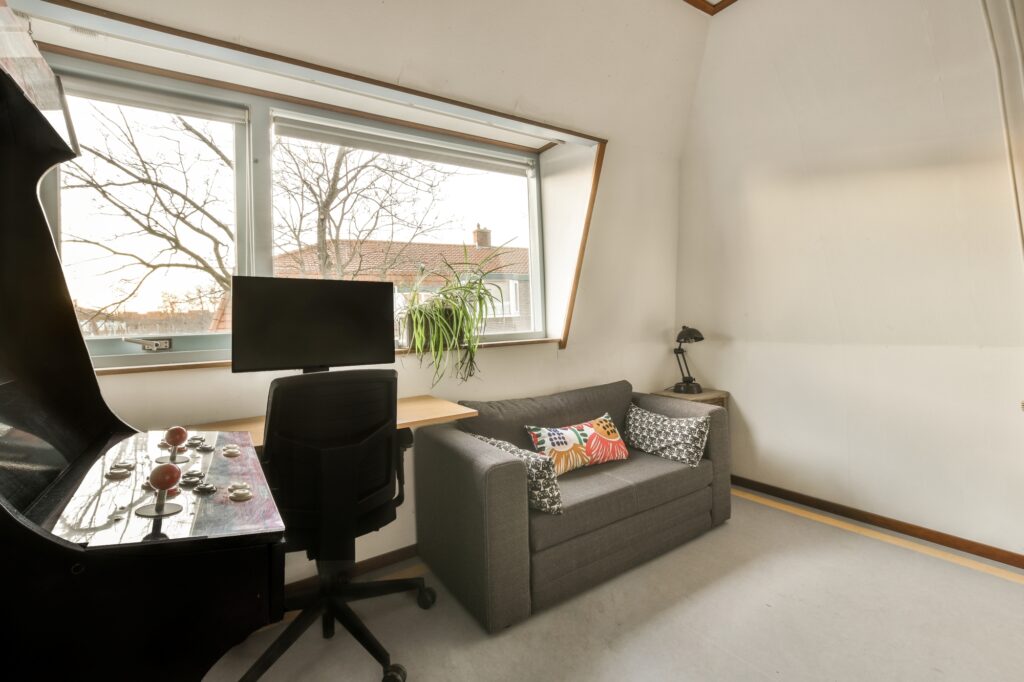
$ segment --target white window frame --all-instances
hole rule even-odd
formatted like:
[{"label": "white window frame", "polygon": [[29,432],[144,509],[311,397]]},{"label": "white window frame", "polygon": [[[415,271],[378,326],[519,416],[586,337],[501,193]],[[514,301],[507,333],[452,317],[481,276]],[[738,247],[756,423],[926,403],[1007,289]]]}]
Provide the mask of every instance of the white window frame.
[{"label": "white window frame", "polygon": [[500,301],[495,301],[494,305],[490,307],[487,318],[496,320],[514,318],[520,316],[520,288],[521,280],[517,278],[511,278],[505,279],[496,277],[494,282],[496,286],[500,286],[499,282],[507,284],[507,292],[503,289]]},{"label": "white window frame", "polygon": [[[185,81],[158,76],[61,55],[47,54],[47,61],[68,84],[70,94],[213,118],[242,110],[245,114],[245,123],[236,125],[236,272],[241,275],[273,275],[272,155],[275,118],[278,125],[298,126],[359,146],[359,141],[421,158],[431,155],[447,163],[493,170],[517,169],[527,177],[530,227],[530,274],[532,331],[485,335],[485,341],[544,338],[544,283],[538,154],[397,125]],[[149,352],[115,337],[86,340],[96,368],[190,363],[230,359],[230,333],[172,334],[172,351]],[[59,176],[53,172],[44,179],[40,194],[60,249]]]},{"label": "white window frame", "polygon": [[508,303],[509,317],[518,317],[520,314],[520,280],[516,279],[510,279],[509,282]]}]

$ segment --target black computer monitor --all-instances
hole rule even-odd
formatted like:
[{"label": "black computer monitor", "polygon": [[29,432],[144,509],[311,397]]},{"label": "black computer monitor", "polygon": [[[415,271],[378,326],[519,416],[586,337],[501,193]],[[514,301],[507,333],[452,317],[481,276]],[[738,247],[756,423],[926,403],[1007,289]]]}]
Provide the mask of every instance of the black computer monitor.
[{"label": "black computer monitor", "polygon": [[296,369],[315,371],[331,367],[393,363],[395,358],[394,323],[394,288],[391,282],[364,282],[356,281],[235,276],[233,280],[232,301],[232,372],[245,372]]}]

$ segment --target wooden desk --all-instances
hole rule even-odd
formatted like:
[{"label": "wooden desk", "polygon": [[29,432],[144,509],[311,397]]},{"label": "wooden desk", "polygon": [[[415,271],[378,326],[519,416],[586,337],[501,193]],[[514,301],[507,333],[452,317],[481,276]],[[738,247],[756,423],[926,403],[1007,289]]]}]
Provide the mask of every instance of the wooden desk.
[{"label": "wooden desk", "polygon": [[[427,395],[400,398],[397,402],[397,428],[411,428],[454,421],[478,416],[478,411],[450,401]],[[264,437],[265,416],[261,416],[197,425],[189,428],[190,432],[195,431],[248,431],[251,435],[253,444],[257,446],[262,445]]]},{"label": "wooden desk", "polygon": [[728,409],[729,393],[723,390],[711,389],[704,389],[703,393],[695,394],[688,394],[676,393],[670,389],[655,393],[658,395],[680,399],[711,404]]}]

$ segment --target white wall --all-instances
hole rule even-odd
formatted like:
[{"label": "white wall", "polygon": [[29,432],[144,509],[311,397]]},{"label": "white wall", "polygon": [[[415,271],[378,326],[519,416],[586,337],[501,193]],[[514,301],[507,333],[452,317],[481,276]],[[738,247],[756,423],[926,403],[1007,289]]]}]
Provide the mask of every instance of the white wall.
[{"label": "white wall", "polygon": [[701,328],[709,340],[693,348],[691,364],[700,381],[731,391],[736,474],[1019,552],[1024,551],[1024,412],[1024,277],[993,54],[980,2],[964,0],[744,0],[713,19],[689,128],[683,171],[678,320]]},{"label": "white wall", "polygon": [[540,190],[542,199],[542,223],[544,227],[543,253],[544,259],[544,302],[546,310],[546,325],[550,336],[560,337],[564,330],[574,283],[577,258],[572,256],[579,253],[593,183],[598,146],[557,145],[541,154]]},{"label": "white wall", "polygon": [[[568,348],[560,352],[553,344],[482,350],[480,377],[463,386],[449,381],[431,390],[429,373],[410,358],[399,364],[401,395],[431,392],[447,398],[489,398],[523,396],[625,378],[641,390],[662,387],[675,379],[670,343],[674,331],[679,172],[684,130],[697,77],[709,17],[678,0],[648,0],[626,3],[610,0],[433,1],[391,0],[373,3],[355,1],[183,0],[173,3],[139,3],[132,0],[105,0],[91,5],[404,85],[609,139]],[[106,376],[100,383],[111,406],[133,425],[142,428],[253,415],[264,409],[270,375],[231,375],[226,369]],[[399,521],[359,546],[363,556],[413,543],[412,504],[402,509]]]}]

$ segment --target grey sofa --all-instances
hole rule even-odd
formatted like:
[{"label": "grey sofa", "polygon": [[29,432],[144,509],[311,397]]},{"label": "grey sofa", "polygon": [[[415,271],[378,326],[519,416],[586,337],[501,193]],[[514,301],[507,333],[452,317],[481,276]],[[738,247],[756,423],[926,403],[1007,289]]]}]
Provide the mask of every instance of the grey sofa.
[{"label": "grey sofa", "polygon": [[[630,383],[624,381],[535,398],[486,402],[463,402],[479,411],[478,417],[455,424],[419,429],[415,449],[415,487],[418,553],[432,571],[489,632],[495,632],[527,618],[532,613],[586,589],[685,542],[730,518],[730,451],[727,412],[721,408],[669,397],[633,393]],[[526,467],[520,460],[470,435],[476,433],[510,441],[529,450],[533,448],[523,425],[562,426],[583,422],[609,412],[619,429],[625,429],[625,415],[630,403],[673,417],[711,416],[711,427],[703,461],[695,468],[632,449],[630,459],[579,469],[559,477],[565,513],[555,516],[527,508]]]}]

